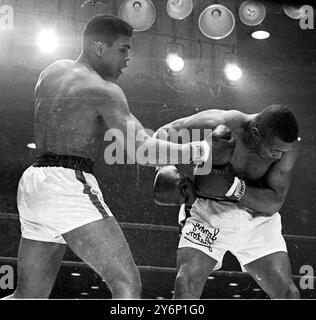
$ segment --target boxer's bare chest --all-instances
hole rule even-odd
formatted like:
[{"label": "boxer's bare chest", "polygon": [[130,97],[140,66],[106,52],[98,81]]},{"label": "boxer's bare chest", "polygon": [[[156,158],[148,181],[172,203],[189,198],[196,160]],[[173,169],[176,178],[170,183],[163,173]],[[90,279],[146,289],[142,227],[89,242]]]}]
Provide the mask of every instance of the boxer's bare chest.
[{"label": "boxer's bare chest", "polygon": [[264,159],[259,157],[257,153],[248,149],[241,139],[237,139],[235,149],[232,156],[230,163],[231,163],[237,176],[247,181],[251,181],[255,182],[262,178],[268,171],[271,166],[275,160],[269,159]]}]

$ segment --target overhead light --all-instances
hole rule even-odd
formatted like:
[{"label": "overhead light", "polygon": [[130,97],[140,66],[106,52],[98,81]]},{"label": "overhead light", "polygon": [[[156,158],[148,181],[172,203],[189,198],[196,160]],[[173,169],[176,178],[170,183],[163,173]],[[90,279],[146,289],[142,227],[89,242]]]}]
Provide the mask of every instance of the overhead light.
[{"label": "overhead light", "polygon": [[234,287],[239,285],[236,283],[229,283],[229,286]]},{"label": "overhead light", "polygon": [[72,275],[70,276],[79,277],[80,275],[80,273],[76,273],[74,272],[70,274]]},{"label": "overhead light", "polygon": [[56,32],[52,29],[45,29],[41,31],[40,31],[37,37],[37,44],[40,51],[45,54],[50,54],[54,53],[57,47],[58,43],[58,38]]},{"label": "overhead light", "polygon": [[166,62],[169,69],[173,72],[177,72],[181,71],[184,67],[185,66],[184,55],[184,46],[180,43],[174,41],[166,44]]},{"label": "overhead light", "polygon": [[286,15],[292,19],[301,19],[305,14],[304,10],[299,6],[283,5],[283,10]]},{"label": "overhead light", "polygon": [[189,16],[193,8],[193,4],[192,0],[168,0],[167,5],[167,12],[168,14],[171,18],[180,20],[184,19],[188,16]]},{"label": "overhead light", "polygon": [[214,4],[209,6],[200,14],[198,23],[200,31],[207,37],[216,40],[222,39],[230,35],[233,30],[235,26],[235,20],[234,16],[230,10],[224,6],[218,4]]},{"label": "overhead light", "polygon": [[166,59],[168,67],[172,70],[172,71],[177,72],[181,71],[183,68],[185,63],[184,62],[183,58],[182,58],[176,54],[169,54]]},{"label": "overhead light", "polygon": [[234,82],[240,80],[240,79],[242,76],[242,72],[241,68],[237,65],[232,63],[227,63],[225,67],[224,68],[224,72],[226,77],[229,81],[233,81]]},{"label": "overhead light", "polygon": [[260,40],[266,39],[270,37],[270,33],[266,31],[262,30],[257,30],[259,31],[255,31],[250,35],[254,38]]},{"label": "overhead light", "polygon": [[125,0],[120,6],[118,12],[118,16],[122,19],[129,23],[134,29],[134,31],[144,31],[150,28],[155,21],[156,17],[156,10],[154,5],[151,0]]},{"label": "overhead light", "polygon": [[29,149],[36,149],[36,144],[34,143],[28,143],[27,146]]},{"label": "overhead light", "polygon": [[258,25],[264,21],[266,14],[266,9],[264,5],[261,2],[257,1],[246,1],[241,4],[241,5],[239,9],[239,16],[241,21],[246,25],[250,26],[254,26]]}]

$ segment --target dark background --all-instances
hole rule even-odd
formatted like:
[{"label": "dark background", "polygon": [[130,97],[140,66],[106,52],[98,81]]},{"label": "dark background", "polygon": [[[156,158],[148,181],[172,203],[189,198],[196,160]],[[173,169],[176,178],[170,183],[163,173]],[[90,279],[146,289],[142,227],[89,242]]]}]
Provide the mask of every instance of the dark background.
[{"label": "dark background", "polygon": [[[198,16],[213,1],[194,1],[194,9],[190,16],[182,21],[171,19],[165,12],[166,1],[154,1],[157,11],[156,21],[148,31],[135,33],[130,66],[119,81],[127,96],[131,110],[146,128],[155,130],[167,122],[210,108],[228,109],[232,106],[243,112],[256,113],[269,104],[279,103],[288,105],[296,114],[300,124],[301,152],[294,171],[292,184],[286,201],[281,211],[283,219],[283,232],[287,234],[316,236],[316,219],[314,207],[316,184],[315,144],[316,130],[315,90],[316,72],[316,30],[302,30],[297,20],[291,19],[284,14],[280,3],[263,1],[267,9],[265,25],[271,32],[271,38],[261,41],[251,38],[250,34],[253,29],[243,24],[238,17],[238,9],[241,1],[219,1],[231,9],[236,19],[235,29],[229,37],[221,40],[211,40],[202,35],[197,26]],[[38,76],[42,68],[59,58],[75,58],[80,50],[80,34],[84,24],[94,14],[103,12],[116,13],[121,1],[104,1],[99,7],[87,6],[80,10],[81,1],[23,1],[0,1],[0,5],[11,4],[15,9],[15,25],[13,30],[0,31],[0,212],[17,213],[16,202],[16,192],[18,181],[22,173],[35,160],[35,150],[28,149],[26,145],[33,141],[33,91]],[[152,200],[153,169],[134,165],[114,165],[110,167],[101,161],[96,164],[96,172],[105,200],[119,221],[172,225],[177,223],[176,208],[159,208]],[[61,38],[60,48],[54,56],[40,55],[35,45],[35,35],[42,24],[56,25]],[[173,76],[166,72],[164,59],[166,43],[171,42],[174,37],[185,46],[186,70],[179,76]],[[222,81],[221,72],[225,55],[233,51],[243,66],[243,77],[239,84],[231,87]]]},{"label": "dark background", "polygon": [[[270,38],[262,41],[251,38],[251,32],[258,28],[244,25],[239,18],[238,10],[242,0],[217,1],[231,10],[237,22],[233,31],[226,39],[214,40],[205,37],[198,28],[198,19],[201,12],[216,1],[205,0],[193,0],[194,8],[190,16],[183,20],[173,20],[167,14],[165,8],[167,0],[153,0],[157,11],[155,23],[147,31],[135,33],[131,53],[131,60],[119,82],[127,96],[131,110],[146,128],[156,130],[162,125],[178,118],[211,108],[229,109],[233,107],[245,113],[257,113],[267,105],[278,103],[288,105],[296,114],[300,125],[301,151],[293,175],[291,188],[281,212],[286,240],[295,280],[303,298],[315,298],[315,289],[302,289],[299,280],[304,272],[303,265],[315,266],[316,217],[314,213],[314,203],[316,187],[316,134],[316,112],[315,108],[316,94],[316,29],[302,30],[298,20],[289,19],[281,7],[286,2],[262,1],[268,11],[261,27],[271,32]],[[97,6],[88,5],[80,7],[85,0],[0,0],[0,264],[12,264],[16,274],[16,258],[20,236],[20,228],[16,203],[16,193],[18,182],[23,172],[36,158],[36,152],[26,146],[33,141],[34,86],[41,70],[54,61],[63,58],[75,59],[80,51],[80,36],[85,23],[96,13],[116,14],[123,0],[101,0]],[[144,298],[171,298],[175,273],[177,241],[177,208],[162,208],[154,204],[152,194],[154,169],[135,165],[106,165],[103,160],[96,163],[96,174],[106,202],[120,223],[141,273]],[[52,294],[52,298],[106,298],[111,296],[102,279],[85,265],[68,248]],[[240,270],[238,262],[231,254],[226,254],[221,272],[214,272],[207,283],[202,298],[268,298],[265,294],[247,274],[233,273]],[[44,27],[54,27],[60,39],[57,51],[51,55],[41,54],[36,45],[36,35]],[[168,44],[175,41],[184,47],[185,69],[176,75],[168,72],[165,61]],[[224,61],[229,57],[238,59],[243,71],[243,78],[233,86],[223,80]],[[14,8],[14,28],[10,30],[1,30],[2,7],[7,4]],[[137,222],[171,227],[140,227]],[[290,1],[295,5],[312,4],[312,2]],[[10,290],[0,291],[0,297],[10,294]],[[73,272],[81,273],[79,277],[73,276]]]}]

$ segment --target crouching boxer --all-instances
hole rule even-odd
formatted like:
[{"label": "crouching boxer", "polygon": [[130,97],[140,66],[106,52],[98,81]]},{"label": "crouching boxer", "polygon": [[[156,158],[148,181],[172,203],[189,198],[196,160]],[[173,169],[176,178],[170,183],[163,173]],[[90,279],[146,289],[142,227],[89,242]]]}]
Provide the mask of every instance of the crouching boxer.
[{"label": "crouching boxer", "polygon": [[[291,173],[298,154],[298,125],[294,115],[286,106],[272,105],[255,114],[245,114],[235,110],[226,111],[214,109],[201,112],[190,117],[177,120],[163,127],[164,133],[173,130],[204,128],[214,129],[221,125],[228,127],[234,143],[228,144],[226,149],[220,144],[213,141],[213,156],[230,158],[220,165],[213,160],[213,168],[209,175],[196,175],[193,182],[196,199],[189,210],[186,210],[177,255],[177,274],[175,283],[174,298],[185,299],[200,298],[209,273],[220,268],[224,254],[228,250],[238,259],[243,271],[247,271],[264,291],[272,298],[299,298],[299,292],[293,281],[291,267],[285,242],[281,232],[282,226],[279,211],[286,197],[290,184]],[[215,149],[219,144],[221,152],[217,149],[215,155]]]}]

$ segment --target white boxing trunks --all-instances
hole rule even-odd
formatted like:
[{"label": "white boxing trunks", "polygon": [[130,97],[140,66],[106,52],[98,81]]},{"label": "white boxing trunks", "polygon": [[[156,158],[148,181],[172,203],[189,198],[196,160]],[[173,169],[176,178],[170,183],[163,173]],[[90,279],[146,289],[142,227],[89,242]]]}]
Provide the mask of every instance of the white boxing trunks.
[{"label": "white boxing trunks", "polygon": [[23,174],[18,185],[17,201],[21,225],[22,237],[29,239],[48,242],[65,243],[62,234],[94,221],[106,218],[113,215],[104,201],[96,179],[91,173],[62,167],[36,167],[30,166]]},{"label": "white boxing trunks", "polygon": [[[246,208],[234,202],[220,201],[198,198],[193,205],[183,227],[178,248],[188,247],[198,249],[217,261],[214,271],[221,268],[224,255],[229,250],[238,260],[243,271],[245,271],[244,266],[249,263],[260,258],[275,252],[283,251],[287,252],[286,244],[282,234],[281,217],[278,212],[273,215],[268,217],[262,216],[253,217]],[[179,215],[179,223],[184,217],[184,207],[181,207]]]}]

